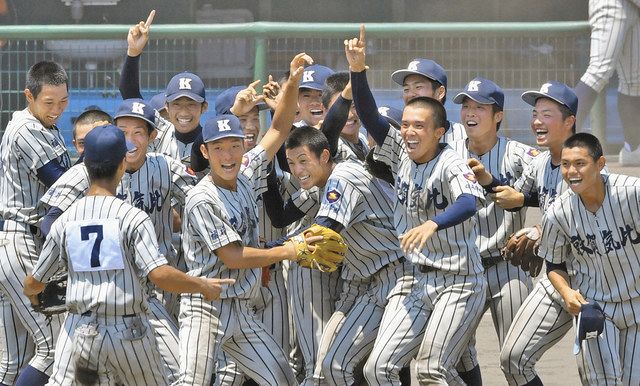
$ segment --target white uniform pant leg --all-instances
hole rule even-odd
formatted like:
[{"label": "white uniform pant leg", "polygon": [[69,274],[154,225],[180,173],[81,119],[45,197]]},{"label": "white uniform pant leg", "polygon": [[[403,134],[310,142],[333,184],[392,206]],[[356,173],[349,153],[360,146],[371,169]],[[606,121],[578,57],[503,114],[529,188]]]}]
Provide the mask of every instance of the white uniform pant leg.
[{"label": "white uniform pant leg", "polygon": [[149,310],[149,323],[153,330],[156,343],[163,366],[165,375],[170,384],[178,380],[179,372],[179,354],[178,327],[173,318],[158,299],[148,298]]},{"label": "white uniform pant leg", "polygon": [[5,298],[4,294],[0,293],[0,351],[2,355],[0,362],[0,384],[11,385],[16,380],[19,371],[27,362],[34,355],[35,349],[34,343],[30,336],[13,311],[10,301]]}]

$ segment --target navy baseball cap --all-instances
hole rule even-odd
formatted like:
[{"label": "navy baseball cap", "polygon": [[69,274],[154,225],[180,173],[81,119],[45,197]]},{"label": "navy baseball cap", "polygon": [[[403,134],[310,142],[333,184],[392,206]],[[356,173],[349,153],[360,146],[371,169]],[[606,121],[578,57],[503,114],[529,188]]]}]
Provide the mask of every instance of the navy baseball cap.
[{"label": "navy baseball cap", "polygon": [[543,97],[549,98],[567,107],[574,115],[577,113],[578,103],[578,99],[573,89],[563,83],[556,81],[550,81],[543,84],[539,91],[527,91],[522,94],[522,99],[528,104],[535,107],[535,104],[538,98]]},{"label": "navy baseball cap", "polygon": [[122,130],[112,124],[94,127],[86,136],[85,141],[84,162],[94,166],[116,166],[123,160],[127,152],[137,150],[134,144],[126,140]]},{"label": "navy baseball cap", "polygon": [[480,104],[495,104],[501,108],[504,108],[504,94],[502,89],[492,81],[481,77],[476,77],[467,84],[464,90],[455,96],[453,102],[457,104],[462,104],[465,97],[469,98]]},{"label": "navy baseball cap", "polygon": [[392,126],[399,129],[401,125],[403,112],[402,110],[395,108],[391,106],[382,106],[378,108],[379,114],[383,116]]},{"label": "navy baseball cap", "polygon": [[165,109],[166,109],[166,97],[165,93],[158,93],[151,98],[149,102],[152,108],[159,112]]},{"label": "navy baseball cap", "polygon": [[328,67],[320,65],[315,64],[305,68],[298,88],[304,88],[322,91],[324,87],[326,79],[331,75],[335,73],[335,71]]},{"label": "navy baseball cap", "polygon": [[605,319],[604,312],[598,303],[594,302],[589,302],[588,304],[584,304],[581,306],[581,310],[577,318],[576,327],[576,336],[573,349],[574,355],[577,355],[581,350],[581,344],[583,340],[596,338],[603,332]]},{"label": "navy baseball cap", "polygon": [[173,101],[181,97],[187,97],[197,102],[201,103],[205,101],[205,87],[203,82],[200,77],[192,73],[187,72],[183,72],[174,76],[168,83],[165,94],[167,103]]},{"label": "navy baseball cap", "polygon": [[150,125],[152,129],[156,127],[155,124],[155,113],[153,108],[147,102],[142,99],[138,98],[131,98],[123,101],[118,107],[114,116],[114,120],[121,117],[132,117],[142,119]]},{"label": "navy baseball cap", "polygon": [[239,120],[235,115],[229,114],[223,114],[206,121],[202,129],[203,142],[206,143],[229,137],[244,138],[244,133]]},{"label": "navy baseball cap", "polygon": [[411,61],[405,69],[395,71],[391,76],[393,81],[400,85],[404,85],[404,80],[407,76],[412,74],[421,75],[430,79],[437,81],[447,89],[447,77],[446,72],[442,66],[433,60],[422,58],[416,58]]},{"label": "navy baseball cap", "polygon": [[[223,91],[216,97],[215,102],[215,110],[217,115],[228,114],[232,114],[230,110],[234,103],[237,95],[240,91],[246,88],[245,86],[233,86]],[[263,110],[267,108],[267,106],[263,101],[257,104],[259,110]]]}]

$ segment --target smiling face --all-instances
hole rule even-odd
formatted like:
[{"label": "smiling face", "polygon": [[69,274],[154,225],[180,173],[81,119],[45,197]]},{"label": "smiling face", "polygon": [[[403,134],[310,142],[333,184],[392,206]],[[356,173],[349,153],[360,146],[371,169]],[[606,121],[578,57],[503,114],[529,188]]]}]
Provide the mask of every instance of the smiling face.
[{"label": "smiling face", "polygon": [[575,122],[575,116],[569,116],[564,118],[559,104],[551,99],[545,98],[538,98],[534,107],[531,124],[531,128],[536,138],[536,144],[539,146],[557,149],[561,148],[565,140],[572,135],[572,127]]},{"label": "smiling face", "polygon": [[251,111],[246,114],[238,116],[239,120],[245,136],[244,140],[244,144],[246,151],[253,149],[257,144],[258,137],[260,132],[260,127],[259,110],[256,105]]},{"label": "smiling face", "polygon": [[408,157],[416,163],[425,163],[432,159],[436,154],[440,138],[444,135],[445,127],[435,127],[431,109],[419,106],[410,105],[405,107],[403,112],[402,123],[400,131],[401,136],[406,146]]},{"label": "smiling face", "polygon": [[[355,104],[351,103],[349,114],[347,118],[347,121],[343,128],[341,132],[341,136],[353,143],[357,143],[361,124],[360,120],[357,114],[355,108]],[[330,109],[340,95],[339,93],[336,93],[331,99],[329,106]]]},{"label": "smiling face", "polygon": [[48,85],[46,84],[42,86],[40,91],[35,99],[29,88],[24,91],[28,104],[29,110],[35,118],[39,120],[44,127],[50,128],[55,124],[68,105],[69,100],[67,88],[67,84],[55,85]]},{"label": "smiling face", "polygon": [[605,165],[605,158],[601,156],[596,160],[593,159],[587,148],[583,147],[562,148],[561,165],[561,170],[563,177],[573,192],[580,194],[593,189],[594,185],[602,181],[600,173]]},{"label": "smiling face", "polygon": [[330,155],[328,150],[324,149],[319,157],[306,145],[297,147],[286,149],[286,155],[288,164],[292,174],[298,179],[302,188],[307,190],[315,186],[320,187],[324,186],[331,172]]},{"label": "smiling face", "polygon": [[120,128],[124,133],[127,140],[131,142],[136,146],[136,150],[127,153],[125,160],[127,164],[127,171],[132,172],[140,169],[146,159],[147,148],[150,142],[155,138],[158,131],[154,130],[150,133],[146,122],[138,117],[118,117],[115,121],[116,126]]},{"label": "smiling face", "polygon": [[493,104],[481,104],[468,97],[465,97],[462,104],[461,111],[461,120],[469,137],[473,139],[485,138],[488,136],[493,137],[497,137],[497,124],[502,120],[504,112],[500,111],[494,113]]},{"label": "smiling face", "polygon": [[216,185],[229,190],[236,190],[237,178],[242,162],[245,151],[243,139],[235,137],[223,138],[201,145],[201,151],[204,157],[209,160],[211,170],[210,174],[213,181]]},{"label": "smiling face", "polygon": [[322,91],[304,88],[301,88],[298,97],[299,119],[303,120],[310,126],[317,126],[324,117],[326,111],[322,103]]},{"label": "smiling face", "polygon": [[444,88],[442,85],[435,90],[431,81],[424,76],[416,74],[412,74],[407,76],[406,76],[403,82],[403,100],[405,104],[412,99],[421,96],[433,98],[442,101],[442,97],[444,96]]},{"label": "smiling face", "polygon": [[194,130],[199,125],[201,116],[207,109],[207,102],[199,103],[185,96],[184,96],[167,103],[167,111],[170,122],[174,125],[176,130],[181,133],[188,133]]}]

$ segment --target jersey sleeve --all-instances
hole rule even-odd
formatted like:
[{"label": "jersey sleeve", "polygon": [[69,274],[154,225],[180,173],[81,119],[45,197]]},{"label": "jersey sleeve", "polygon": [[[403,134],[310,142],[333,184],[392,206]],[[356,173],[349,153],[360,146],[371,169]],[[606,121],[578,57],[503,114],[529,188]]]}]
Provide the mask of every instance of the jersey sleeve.
[{"label": "jersey sleeve", "polygon": [[42,202],[51,207],[57,207],[63,211],[69,208],[77,200],[85,196],[89,186],[89,180],[86,168],[83,163],[73,167],[63,174],[48,190],[41,199]]},{"label": "jersey sleeve", "polygon": [[39,168],[51,161],[63,155],[67,152],[65,146],[56,139],[55,135],[37,124],[32,122],[28,122],[20,129],[16,135],[15,147],[20,156],[22,162],[26,163],[26,166],[35,173]]},{"label": "jersey sleeve", "polygon": [[182,163],[170,157],[166,157],[170,169],[172,184],[171,192],[172,200],[172,206],[178,205],[180,207],[184,206],[187,194],[197,182],[196,176],[190,172],[188,168]]},{"label": "jersey sleeve", "polygon": [[63,254],[62,243],[62,237],[63,233],[61,229],[63,222],[57,221],[53,224],[52,228],[45,241],[36,264],[33,269],[32,274],[35,279],[41,282],[47,282],[48,280],[66,267],[66,258]]},{"label": "jersey sleeve", "polygon": [[395,178],[397,175],[400,161],[406,152],[399,131],[394,129],[390,129],[387,134],[383,143],[382,146],[376,146],[374,153],[374,159],[382,162],[390,166]]},{"label": "jersey sleeve", "polygon": [[452,195],[456,200],[461,194],[465,193],[470,194],[476,197],[481,201],[485,201],[485,196],[484,191],[480,184],[478,183],[472,170],[463,160],[459,159],[459,160],[446,161],[448,184]]},{"label": "jersey sleeve", "polygon": [[536,169],[537,171],[536,162],[537,158],[523,168],[522,174],[514,183],[513,188],[517,191],[526,194],[528,194],[537,190],[536,177]]},{"label": "jersey sleeve", "polygon": [[175,130],[172,123],[161,117],[157,111],[155,117],[155,122],[158,134],[154,140],[149,145],[148,152],[153,152],[163,154],[177,160],[180,160],[178,148],[174,134]]},{"label": "jersey sleeve", "polygon": [[267,178],[269,163],[266,151],[261,145],[258,145],[244,154],[242,162],[241,170],[240,172],[251,181],[256,196],[257,196],[265,192],[267,188]]},{"label": "jersey sleeve", "polygon": [[159,248],[152,221],[143,211],[135,211],[137,212],[133,221],[128,222],[129,228],[129,250],[133,251],[135,264],[138,269],[140,277],[145,277],[154,269],[162,265],[168,264],[166,258],[159,252]]},{"label": "jersey sleeve", "polygon": [[189,222],[193,232],[201,239],[211,252],[233,242],[238,242],[242,243],[242,239],[230,222],[227,216],[223,213],[221,209],[216,207],[213,203],[203,201],[193,207],[187,215],[190,216]]},{"label": "jersey sleeve", "polygon": [[348,182],[343,179],[332,177],[328,181],[323,194],[320,208],[316,217],[327,217],[340,223],[346,228],[353,222],[355,222],[357,214],[354,211],[362,199],[360,191],[356,189]]},{"label": "jersey sleeve", "polygon": [[566,261],[568,257],[571,245],[570,239],[562,229],[555,215],[552,211],[550,211],[542,217],[542,234],[538,254],[542,258],[554,264],[560,264]]},{"label": "jersey sleeve", "polygon": [[525,170],[529,167],[540,153],[538,150],[525,144],[515,141],[511,141],[512,147],[513,145],[513,150],[509,152],[512,158],[512,164],[516,179],[519,179],[523,175]]},{"label": "jersey sleeve", "polygon": [[301,211],[305,213],[310,213],[320,202],[319,197],[319,193],[317,187],[313,187],[312,189],[308,190],[301,189],[295,192],[291,196],[291,198],[297,208]]}]

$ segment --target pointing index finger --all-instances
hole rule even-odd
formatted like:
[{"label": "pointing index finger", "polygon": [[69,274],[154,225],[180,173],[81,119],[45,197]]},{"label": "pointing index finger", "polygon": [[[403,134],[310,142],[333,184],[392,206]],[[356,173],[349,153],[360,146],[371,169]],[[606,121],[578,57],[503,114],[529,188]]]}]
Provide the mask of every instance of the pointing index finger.
[{"label": "pointing index finger", "polygon": [[145,23],[146,28],[147,27],[151,26],[152,23],[154,19],[156,11],[155,10],[151,10],[147,19]]},{"label": "pointing index finger", "polygon": [[362,43],[366,42],[365,41],[365,25],[361,23],[360,28],[359,41]]}]

